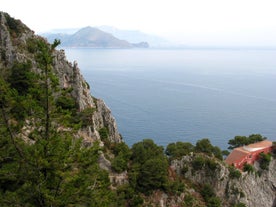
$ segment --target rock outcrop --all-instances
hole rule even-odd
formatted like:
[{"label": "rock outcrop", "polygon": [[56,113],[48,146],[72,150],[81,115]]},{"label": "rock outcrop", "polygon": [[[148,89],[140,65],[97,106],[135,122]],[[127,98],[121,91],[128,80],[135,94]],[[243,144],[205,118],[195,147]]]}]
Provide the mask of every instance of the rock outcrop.
[{"label": "rock outcrop", "polygon": [[[117,128],[116,122],[109,109],[102,100],[94,98],[91,94],[90,87],[81,74],[80,70],[76,62],[71,63],[67,60],[63,50],[55,50],[53,54],[54,58],[53,72],[59,79],[59,84],[61,89],[71,89],[71,95],[75,100],[79,111],[82,111],[87,108],[93,108],[95,109],[91,115],[92,124],[84,128],[80,129],[77,136],[83,137],[87,144],[91,143],[96,140],[101,140],[99,130],[105,127],[108,131],[108,137],[111,142],[121,142],[122,140]],[[19,20],[12,19],[7,13],[0,12],[0,54],[1,52],[0,61],[0,75],[7,73],[10,67],[16,62],[22,62],[31,61],[33,66],[32,70],[39,73],[39,69],[35,60],[35,54],[28,50],[28,43],[33,40],[38,39],[46,41],[42,37],[38,36]]]},{"label": "rock outcrop", "polygon": [[216,160],[217,168],[211,172],[205,168],[198,170],[194,170],[191,164],[197,156],[190,155],[192,156],[185,156],[180,160],[174,160],[171,165],[171,168],[174,169],[177,174],[183,176],[183,169],[186,168],[184,175],[185,178],[190,180],[195,183],[200,184],[207,184],[211,185],[214,189],[218,197],[222,199],[223,203],[223,206],[232,206],[240,202],[244,204],[249,207],[257,206],[268,207],[275,207],[276,191],[276,160],[274,159],[270,162],[268,170],[260,170],[257,162],[255,166],[257,172],[251,173],[245,172],[241,172],[241,178],[231,178],[230,175],[229,168],[223,162]]}]

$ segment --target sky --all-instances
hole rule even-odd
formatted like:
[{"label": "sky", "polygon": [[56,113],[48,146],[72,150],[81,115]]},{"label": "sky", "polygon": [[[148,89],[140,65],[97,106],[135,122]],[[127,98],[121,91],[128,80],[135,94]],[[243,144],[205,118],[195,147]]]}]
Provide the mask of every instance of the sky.
[{"label": "sky", "polygon": [[29,27],[37,33],[45,32],[54,29],[75,28],[79,28],[87,26],[97,26],[106,25],[116,27],[120,29],[137,30],[150,34],[154,34],[185,45],[201,45],[206,46],[210,45],[219,46],[263,46],[276,47],[276,0],[96,0],[75,0],[77,1],[66,0],[0,0],[1,10],[8,13],[13,17],[21,20]]}]

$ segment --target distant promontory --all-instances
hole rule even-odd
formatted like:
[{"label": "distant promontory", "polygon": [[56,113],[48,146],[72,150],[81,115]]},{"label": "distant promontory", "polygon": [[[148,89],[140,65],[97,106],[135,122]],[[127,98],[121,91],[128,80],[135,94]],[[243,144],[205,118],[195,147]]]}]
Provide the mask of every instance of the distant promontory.
[{"label": "distant promontory", "polygon": [[83,28],[79,30],[73,34],[55,33],[47,33],[42,36],[44,36],[51,42],[55,39],[60,39],[61,41],[61,46],[68,47],[79,47],[100,48],[148,48],[149,44],[146,42],[131,43],[125,40],[122,40],[117,38],[111,34],[103,31],[97,28],[88,26]]}]

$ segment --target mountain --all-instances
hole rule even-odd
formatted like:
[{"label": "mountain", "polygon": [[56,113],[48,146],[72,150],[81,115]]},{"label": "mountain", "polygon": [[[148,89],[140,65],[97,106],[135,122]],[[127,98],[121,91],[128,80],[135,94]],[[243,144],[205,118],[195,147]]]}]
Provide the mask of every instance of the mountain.
[{"label": "mountain", "polygon": [[266,154],[248,170],[240,171],[226,164],[223,160],[221,149],[212,145],[208,139],[198,140],[195,146],[190,143],[177,142],[169,144],[165,150],[163,146],[156,145],[153,140],[145,139],[135,144],[130,148],[126,145],[118,131],[116,122],[110,110],[102,100],[93,96],[93,87],[86,82],[76,62],[72,63],[67,61],[64,50],[58,50],[59,41],[55,41],[51,44],[47,42],[45,38],[37,35],[19,20],[14,19],[6,13],[0,12],[0,207],[19,206],[41,207],[62,206],[89,206],[93,207],[104,206],[156,206],[240,207],[251,206],[274,207],[276,203],[275,189],[276,183],[276,153]]},{"label": "mountain", "polygon": [[122,40],[115,37],[112,34],[104,32],[102,30],[92,27],[85,27],[72,34],[68,34],[60,33],[54,34],[48,33],[42,34],[51,42],[55,39],[60,39],[61,41],[61,46],[68,47],[80,47],[101,48],[127,48],[140,47],[145,48],[149,47],[148,43],[144,42],[135,43],[135,44],[130,43],[125,40]]},{"label": "mountain", "polygon": [[148,42],[151,47],[156,48],[160,48],[173,47],[177,46],[177,45],[163,38],[156,35],[147,34],[139,31],[137,30],[124,30],[118,29],[114,27],[108,26],[100,26],[96,28],[98,28],[113,35],[118,38],[126,40],[129,42],[144,42],[142,41]]}]

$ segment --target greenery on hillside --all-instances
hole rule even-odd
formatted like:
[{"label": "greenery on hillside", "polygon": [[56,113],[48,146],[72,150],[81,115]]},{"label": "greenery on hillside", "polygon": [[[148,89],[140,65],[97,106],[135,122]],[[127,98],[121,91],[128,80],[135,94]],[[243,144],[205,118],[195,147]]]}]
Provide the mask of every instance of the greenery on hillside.
[{"label": "greenery on hillside", "polygon": [[[31,72],[32,62],[15,63],[10,69],[11,72],[0,77],[0,111],[1,109],[0,131],[0,206],[108,206],[112,206],[115,196],[114,192],[109,190],[110,184],[107,172],[99,168],[97,163],[100,147],[96,142],[91,148],[82,148],[82,140],[74,137],[71,132],[59,131],[57,123],[64,123],[64,120],[71,120],[72,116],[76,115],[75,104],[69,94],[64,94],[57,98],[53,94],[63,93],[57,89],[58,79],[52,72],[53,57],[52,52],[59,43],[57,40],[51,45],[47,44],[44,40],[38,40],[34,43],[35,55],[35,60],[41,71],[40,73]],[[27,135],[22,135],[21,130],[25,127]]]},{"label": "greenery on hillside", "polygon": [[[187,142],[170,143],[166,148],[159,146],[150,139],[146,139],[134,144],[131,148],[124,143],[114,143],[109,140],[110,131],[104,126],[98,130],[101,140],[94,142],[87,146],[82,138],[76,138],[75,134],[81,128],[93,125],[92,115],[98,108],[89,108],[79,111],[76,101],[72,94],[72,88],[64,89],[59,88],[59,80],[53,71],[54,51],[60,42],[56,40],[53,44],[49,44],[42,38],[27,39],[25,50],[33,57],[23,62],[16,61],[8,65],[3,55],[0,60],[4,63],[0,69],[0,206],[7,207],[12,206],[45,207],[62,206],[66,207],[103,206],[109,207],[116,206],[151,206],[148,200],[159,192],[166,193],[167,196],[176,196],[178,200],[182,199],[180,206],[206,206],[215,207],[222,206],[222,200],[218,197],[210,184],[194,183],[185,176],[187,172],[203,174],[211,179],[222,166],[223,156],[230,153],[212,145],[209,139],[205,138],[197,141],[194,145]],[[257,133],[249,136],[237,136],[229,141],[230,149],[266,139]],[[20,22],[7,16],[8,29],[13,36],[17,37],[25,28]],[[183,159],[184,155],[192,159],[182,167],[180,175],[176,175],[170,164],[174,161]],[[122,186],[111,183],[109,174],[123,174],[127,172],[126,181]],[[266,171],[272,158],[271,154],[260,154],[260,168]],[[242,172],[229,165],[229,179],[241,179]],[[110,161],[110,171],[100,168],[99,160],[102,154]],[[254,172],[253,165],[245,165],[244,170],[250,173]],[[233,206],[246,206],[242,203],[238,203]]]}]

